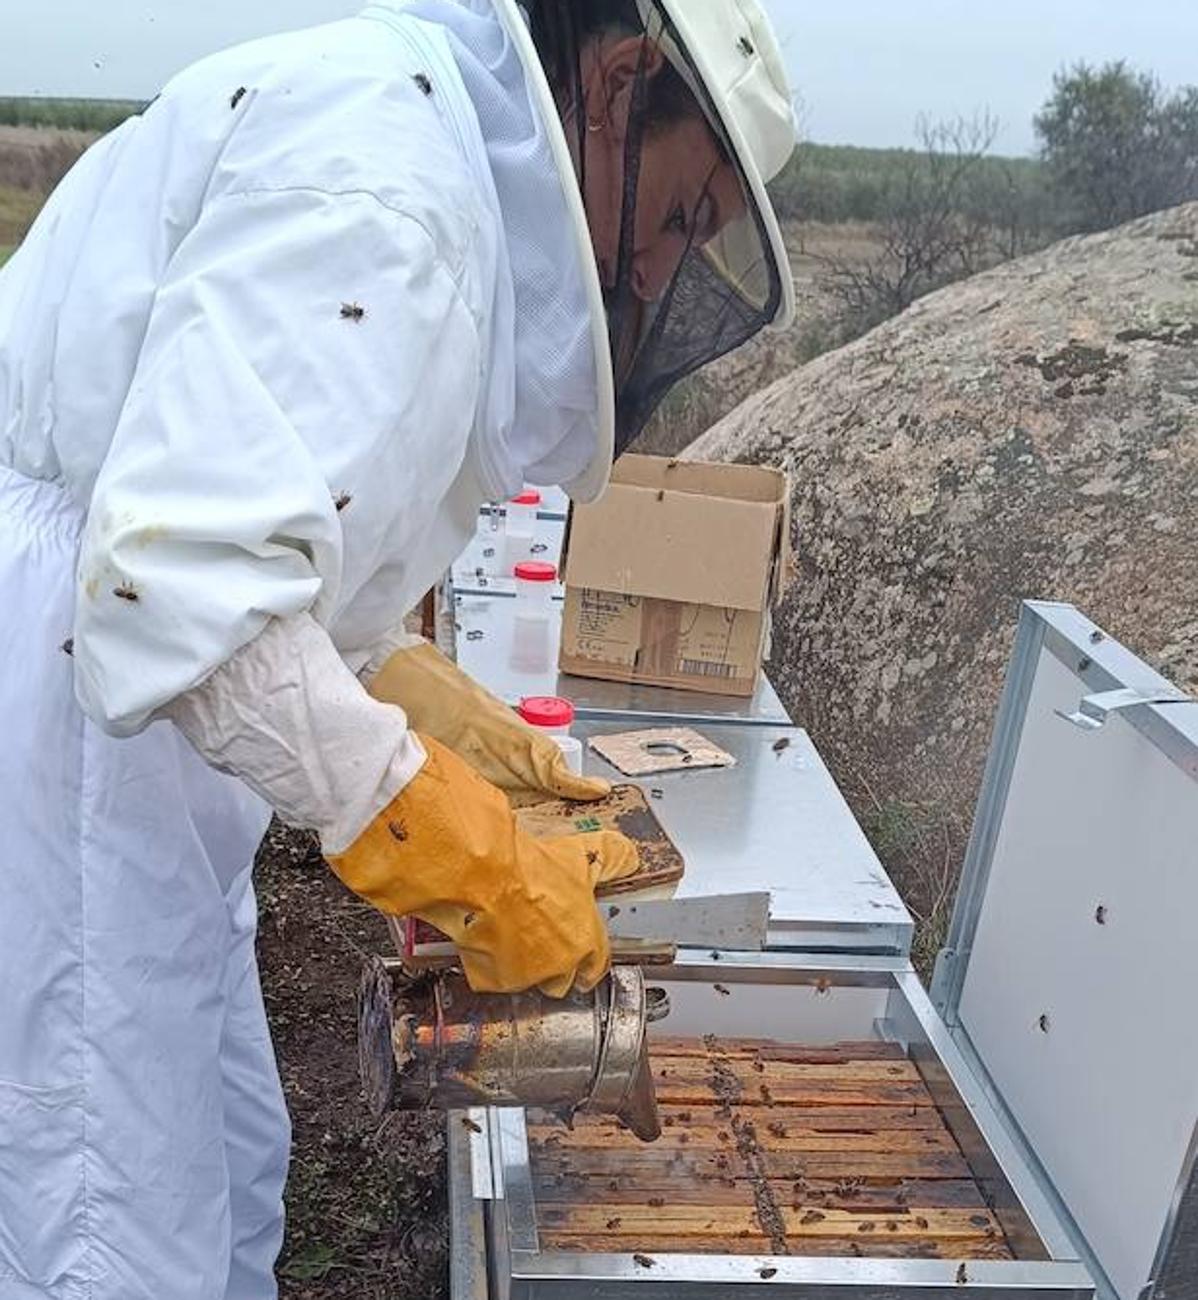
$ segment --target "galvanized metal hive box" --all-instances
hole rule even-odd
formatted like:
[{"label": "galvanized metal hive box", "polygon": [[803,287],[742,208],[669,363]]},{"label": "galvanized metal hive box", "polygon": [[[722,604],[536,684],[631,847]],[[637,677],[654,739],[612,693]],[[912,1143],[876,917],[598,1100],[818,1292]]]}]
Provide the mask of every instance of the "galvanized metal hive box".
[{"label": "galvanized metal hive box", "polygon": [[[481,1134],[451,1119],[455,1298],[763,1295],[780,1286],[795,1296],[889,1300],[969,1295],[1022,1300],[1045,1296],[1167,1300],[1194,1295],[1198,1038],[1190,1029],[1198,956],[1191,934],[1198,898],[1198,704],[1143,702],[1174,695],[1166,683],[1068,606],[1026,606],[1000,716],[949,948],[940,963],[933,1004],[904,956],[845,952],[689,955],[657,978],[669,989],[673,1011],[654,1033],[704,1044],[708,1058],[687,1087],[668,1087],[667,1111],[681,1135],[688,1101],[705,1096],[737,1038],[770,1038],[810,1057],[842,1043],[896,1044],[875,1060],[902,1065],[895,1083],[930,1133],[946,1179],[973,1187],[987,1208],[937,1220],[926,1211],[954,1207],[897,1201],[890,1177],[910,1155],[908,1137],[891,1142],[889,1166],[851,1170],[853,1143],[827,1144],[827,1128],[773,1118],[778,1103],[805,1117],[851,1083],[855,1103],[882,1105],[899,1094],[861,1095],[864,1077],[824,1078],[822,1100],[784,1070],[770,1070],[769,1097],[742,1092],[728,1114],[753,1119],[766,1174],[795,1172],[785,1153],[806,1142],[809,1171],[791,1179],[780,1226],[758,1207],[723,1224],[748,1233],[761,1253],[742,1254],[739,1234],[726,1253],[591,1249],[600,1242],[670,1245],[671,1233],[636,1236],[652,1216],[593,1196],[633,1196],[626,1174],[613,1174],[616,1190],[575,1185],[566,1199],[556,1175],[608,1169],[586,1142],[545,1148],[552,1135],[511,1110],[473,1113]],[[652,1194],[662,1222],[718,1248],[709,1205],[700,1204],[701,1222],[680,1207],[697,1199],[686,1170],[703,1166],[688,1151],[668,1202],[668,1179]],[[910,1251],[822,1254],[823,1244],[879,1234],[903,1239]],[[865,1187],[889,1196],[855,1215],[843,1204]],[[692,1138],[674,1149],[713,1141],[690,1103]],[[824,1187],[816,1155],[845,1185]],[[1131,700],[1097,729],[1086,723]],[[585,1189],[596,1214],[573,1209]],[[945,1230],[924,1234],[919,1217]],[[938,1199],[971,1195],[960,1185]],[[1082,695],[1105,696],[1078,711]]]}]

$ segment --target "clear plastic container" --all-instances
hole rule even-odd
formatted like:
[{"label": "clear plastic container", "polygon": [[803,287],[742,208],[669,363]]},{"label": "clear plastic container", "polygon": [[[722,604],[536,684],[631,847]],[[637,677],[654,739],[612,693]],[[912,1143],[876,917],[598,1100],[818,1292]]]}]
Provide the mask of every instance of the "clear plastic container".
[{"label": "clear plastic container", "polygon": [[522,700],[518,709],[519,716],[527,723],[548,735],[562,751],[569,769],[576,774],[582,775],[583,755],[581,742],[569,734],[575,715],[574,707],[570,701],[560,697],[529,697]]},{"label": "clear plastic container", "polygon": [[509,573],[518,564],[530,558],[535,538],[538,509],[541,503],[541,494],[536,489],[529,489],[507,502],[505,510],[505,529],[504,550]]},{"label": "clear plastic container", "polygon": [[556,575],[556,566],[542,561],[525,561],[514,567],[516,594],[512,636],[511,667],[520,672],[536,674],[548,671],[550,666],[552,600]]},{"label": "clear plastic container", "polygon": [[548,619],[551,611],[553,594],[557,576],[556,565],[541,561],[523,561],[514,567],[516,598],[516,617]]}]

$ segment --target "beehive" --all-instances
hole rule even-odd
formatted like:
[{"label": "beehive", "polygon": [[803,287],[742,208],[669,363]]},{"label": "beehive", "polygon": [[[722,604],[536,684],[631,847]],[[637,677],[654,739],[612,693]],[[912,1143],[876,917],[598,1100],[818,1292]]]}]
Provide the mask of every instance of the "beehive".
[{"label": "beehive", "polygon": [[923,1081],[898,1045],[873,1041],[814,1047],[710,1037],[655,1040],[651,1055],[665,1133],[658,1142],[645,1146],[610,1120],[578,1116],[573,1132],[544,1116],[530,1115],[529,1136],[541,1250],[651,1254],[697,1253],[977,1259],[1012,1258],[1007,1242]]}]

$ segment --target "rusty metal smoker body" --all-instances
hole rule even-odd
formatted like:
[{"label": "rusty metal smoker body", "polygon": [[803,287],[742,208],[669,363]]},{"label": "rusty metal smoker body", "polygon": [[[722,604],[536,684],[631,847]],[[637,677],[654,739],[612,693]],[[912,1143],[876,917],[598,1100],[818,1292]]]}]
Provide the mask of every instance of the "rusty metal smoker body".
[{"label": "rusty metal smoker body", "polygon": [[479,994],[471,990],[460,971],[449,970],[412,979],[392,978],[394,966],[375,961],[364,973],[360,1004],[360,1055],[363,1080],[371,1106],[380,1114],[389,1109],[456,1108],[471,1106],[533,1106],[557,1113],[567,1121],[580,1110],[614,1115],[646,1142],[661,1135],[646,1046],[646,1025],[668,1013],[668,1005],[658,990],[647,990],[639,967],[617,967],[590,993],[555,1001],[535,991],[516,994]]}]

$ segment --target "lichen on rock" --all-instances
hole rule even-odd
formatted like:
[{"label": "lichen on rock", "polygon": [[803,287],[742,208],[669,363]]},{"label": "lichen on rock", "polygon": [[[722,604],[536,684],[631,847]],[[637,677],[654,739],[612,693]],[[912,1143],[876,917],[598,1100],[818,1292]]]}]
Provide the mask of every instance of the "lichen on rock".
[{"label": "lichen on rock", "polygon": [[688,457],[781,465],[793,476],[793,514],[799,570],[777,616],[770,675],[797,719],[808,727],[852,792],[859,776],[876,799],[935,800],[953,820],[958,847],[975,800],[1021,598],[1072,601],[1185,689],[1198,689],[1198,288],[1194,277],[1198,204],[1189,204],[1098,235],[1074,238],[939,291],[845,348],[825,354],[756,394],[690,447]]}]

